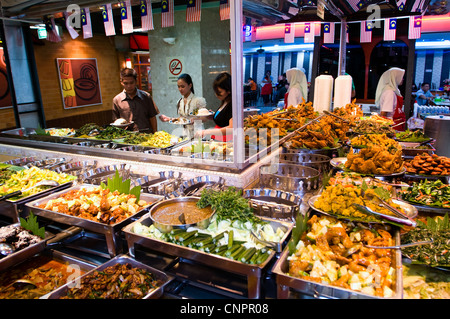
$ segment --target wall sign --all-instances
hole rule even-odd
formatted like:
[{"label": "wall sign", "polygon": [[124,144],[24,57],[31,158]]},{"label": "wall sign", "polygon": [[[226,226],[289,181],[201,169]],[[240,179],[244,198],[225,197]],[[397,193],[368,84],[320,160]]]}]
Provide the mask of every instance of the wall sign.
[{"label": "wall sign", "polygon": [[173,84],[177,82],[178,77],[183,73],[183,65],[182,61],[185,59],[182,57],[169,57],[165,60],[167,60],[167,66],[168,82],[169,84]]},{"label": "wall sign", "polygon": [[57,64],[64,109],[69,109],[94,105],[102,104],[98,71],[97,66],[97,61],[95,58],[77,59],[57,58]]}]

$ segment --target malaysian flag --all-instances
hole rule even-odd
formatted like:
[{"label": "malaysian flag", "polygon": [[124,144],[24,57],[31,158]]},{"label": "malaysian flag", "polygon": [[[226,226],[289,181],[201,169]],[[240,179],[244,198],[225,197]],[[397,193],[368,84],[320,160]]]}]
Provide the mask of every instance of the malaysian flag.
[{"label": "malaysian flag", "polygon": [[121,16],[122,28],[122,33],[125,34],[131,33],[133,32],[133,28],[132,13],[131,4],[130,0],[126,0],[122,2],[120,8],[121,6],[120,12]]},{"label": "malaysian flag", "polygon": [[346,43],[349,43],[349,26],[350,25],[346,24]]},{"label": "malaysian flag", "polygon": [[424,4],[425,4],[425,0],[415,0],[415,1],[411,9],[411,12],[422,12]]},{"label": "malaysian flag", "polygon": [[143,31],[154,30],[153,18],[152,11],[151,0],[140,0],[141,23],[141,27]]},{"label": "malaysian flag", "polygon": [[64,12],[65,24],[67,29],[69,33],[72,38],[73,39],[77,38],[79,35],[78,33],[71,24],[70,21],[69,17],[69,13],[68,12]]},{"label": "malaysian flag", "polygon": [[163,0],[161,3],[161,14],[162,18],[161,19],[162,23],[162,27],[169,27],[174,26],[174,4],[173,0]]},{"label": "malaysian flag", "polygon": [[370,43],[372,40],[372,36],[373,22],[371,21],[361,21],[360,36],[360,42],[363,43]]},{"label": "malaysian flag", "polygon": [[220,20],[226,20],[230,19],[230,7],[229,0],[220,0],[219,10],[220,14]]},{"label": "malaysian flag", "polygon": [[199,22],[201,19],[201,9],[202,1],[200,0],[188,0],[187,2],[186,17],[186,21],[189,22]]},{"label": "malaysian flag", "polygon": [[324,43],[334,43],[335,39],[335,23],[333,22],[326,22],[328,23],[324,23],[324,31],[323,29],[324,35]]},{"label": "malaysian flag", "polygon": [[363,8],[365,4],[366,3],[362,0],[347,0],[347,1],[353,10],[356,12]]},{"label": "malaysian flag", "polygon": [[81,10],[81,20],[83,32],[83,38],[85,39],[90,38],[93,36],[92,31],[91,21],[90,17],[90,13],[89,8],[85,8]]},{"label": "malaysian flag", "polygon": [[109,36],[115,35],[115,31],[113,17],[111,4],[107,4],[102,6],[102,15],[104,24],[105,32],[106,35]]},{"label": "malaysian flag", "polygon": [[385,19],[384,28],[384,38],[383,36],[384,41],[394,41],[396,38],[396,31],[397,19],[395,18],[391,18],[389,19]]},{"label": "malaysian flag", "polygon": [[284,42],[287,43],[294,43],[295,37],[295,24],[285,24],[284,27]]},{"label": "malaysian flag", "polygon": [[418,39],[421,37],[422,17],[423,16],[410,16],[409,19],[409,24],[408,39]]},{"label": "malaysian flag", "polygon": [[401,0],[397,1],[397,7],[399,11],[403,11],[405,8],[405,4],[406,0]]},{"label": "malaysian flag", "polygon": [[57,31],[55,23],[54,18],[49,18],[51,19],[47,19],[45,23],[46,24],[47,36],[47,40],[51,42],[58,42],[62,41]]},{"label": "malaysian flag", "polygon": [[314,23],[315,25],[315,32],[316,30],[318,34],[317,34],[320,38],[321,34],[321,22],[316,22]]},{"label": "malaysian flag", "polygon": [[315,27],[314,29],[315,24],[313,23],[305,23],[304,30],[304,41],[305,43],[309,43],[314,42]]}]

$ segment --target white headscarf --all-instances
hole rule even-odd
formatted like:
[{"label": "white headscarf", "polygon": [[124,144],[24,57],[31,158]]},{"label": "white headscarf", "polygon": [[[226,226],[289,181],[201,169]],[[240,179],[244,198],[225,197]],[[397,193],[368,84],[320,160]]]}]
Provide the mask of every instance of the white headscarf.
[{"label": "white headscarf", "polygon": [[299,89],[302,95],[305,100],[307,99],[308,90],[307,83],[306,74],[305,76],[304,72],[297,68],[291,68],[286,71],[286,78],[289,84],[289,88],[288,93],[290,89],[295,87]]},{"label": "white headscarf", "polygon": [[398,87],[402,81],[405,71],[406,70],[397,67],[393,67],[388,70],[384,72],[380,78],[376,89],[375,100],[375,104],[379,106],[381,96],[385,90],[389,90],[394,91],[397,96],[402,96]]}]

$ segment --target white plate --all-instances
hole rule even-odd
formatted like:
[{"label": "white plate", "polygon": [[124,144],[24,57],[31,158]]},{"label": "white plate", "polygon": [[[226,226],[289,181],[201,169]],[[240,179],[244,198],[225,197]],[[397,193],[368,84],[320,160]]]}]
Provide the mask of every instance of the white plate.
[{"label": "white plate", "polygon": [[194,122],[190,120],[181,122],[175,122],[179,119],[174,119],[176,120],[169,120],[168,123],[178,125],[192,125],[193,123]]},{"label": "white plate", "polygon": [[129,122],[131,123],[120,124],[110,123],[111,126],[113,126],[121,128],[126,127],[130,125],[134,124],[134,121]]}]

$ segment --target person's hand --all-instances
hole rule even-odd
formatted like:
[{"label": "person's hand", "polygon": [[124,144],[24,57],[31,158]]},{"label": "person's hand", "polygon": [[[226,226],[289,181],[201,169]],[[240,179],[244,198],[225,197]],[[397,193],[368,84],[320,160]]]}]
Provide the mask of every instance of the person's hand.
[{"label": "person's hand", "polygon": [[170,117],[166,116],[163,114],[162,113],[159,117],[161,121],[166,122],[170,121],[171,119]]},{"label": "person's hand", "polygon": [[195,138],[203,138],[206,134],[207,136],[206,132],[207,134],[206,130],[199,130],[195,132],[194,135]]}]

